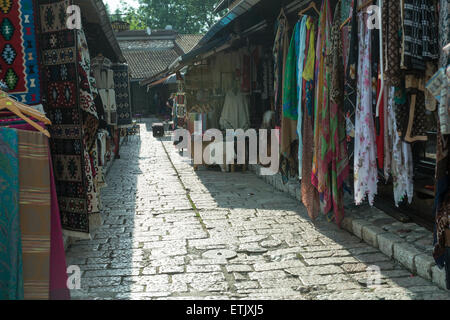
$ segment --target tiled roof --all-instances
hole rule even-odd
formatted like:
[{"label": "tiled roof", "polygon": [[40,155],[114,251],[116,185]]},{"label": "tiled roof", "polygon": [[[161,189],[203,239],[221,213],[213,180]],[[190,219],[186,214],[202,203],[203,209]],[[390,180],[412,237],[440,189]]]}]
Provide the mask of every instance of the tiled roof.
[{"label": "tiled roof", "polygon": [[193,34],[178,34],[176,40],[175,40],[178,46],[182,49],[185,54],[191,51],[198,43],[201,39],[202,39],[203,35]]},{"label": "tiled roof", "polygon": [[171,40],[128,40],[124,41],[119,41],[120,46],[123,51],[132,50],[145,50],[150,49],[159,50],[163,49],[164,50],[172,49],[174,46],[174,42]]},{"label": "tiled roof", "polygon": [[168,50],[132,50],[130,51],[124,50],[123,53],[127,61],[130,68],[131,74],[131,79],[144,79],[152,77],[157,74],[163,71],[179,56],[173,48]]},{"label": "tiled roof", "polygon": [[131,37],[172,37],[176,35],[176,31],[172,30],[152,30],[150,36],[147,32],[147,30],[128,30],[126,31],[116,32],[116,36],[120,38]]},{"label": "tiled roof", "polygon": [[132,79],[148,79],[160,73],[168,68],[173,61],[183,54],[186,54],[194,48],[202,37],[202,35],[182,34],[177,34],[173,31],[165,30],[154,30],[149,36],[145,30],[134,30],[132,31],[125,31],[116,33],[117,39],[124,56],[129,65]]}]

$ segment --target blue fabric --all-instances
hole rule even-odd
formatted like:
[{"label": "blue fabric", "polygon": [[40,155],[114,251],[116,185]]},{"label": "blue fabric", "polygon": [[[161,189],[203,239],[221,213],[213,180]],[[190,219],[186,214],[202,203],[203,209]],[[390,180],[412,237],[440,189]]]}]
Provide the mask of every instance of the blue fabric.
[{"label": "blue fabric", "polygon": [[302,127],[303,120],[302,109],[302,101],[303,75],[305,55],[306,39],[306,28],[307,16],[303,16],[301,22],[297,23],[296,28],[299,28],[298,36],[296,39],[296,44],[298,61],[297,68],[297,82],[298,104],[298,112],[297,133],[299,138],[298,153],[298,166],[299,178],[302,179],[302,164],[303,150]]},{"label": "blue fabric", "polygon": [[19,214],[19,169],[18,146],[18,136],[16,130],[9,128],[0,128],[0,234],[0,300],[16,300],[24,298],[22,258],[21,232]]}]

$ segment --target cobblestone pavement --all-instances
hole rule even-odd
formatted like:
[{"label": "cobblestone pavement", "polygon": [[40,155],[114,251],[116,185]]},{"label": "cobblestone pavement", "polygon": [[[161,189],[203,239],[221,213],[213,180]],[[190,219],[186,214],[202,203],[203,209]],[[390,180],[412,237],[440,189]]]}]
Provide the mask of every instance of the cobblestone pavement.
[{"label": "cobblestone pavement", "polygon": [[[302,205],[272,187],[251,173],[226,173],[204,169],[194,172],[189,160],[182,158],[168,138],[156,139],[152,137],[150,121],[141,125],[141,140],[134,136],[121,150],[121,159],[115,162],[108,176],[108,185],[102,192],[104,225],[96,232],[92,240],[77,241],[67,250],[68,265],[78,265],[82,271],[81,290],[72,290],[73,299],[450,299],[450,294],[428,281],[413,275],[377,250],[364,243],[347,232],[326,221],[311,222]],[[377,265],[381,270],[381,285],[374,287],[368,286],[367,267]]]}]

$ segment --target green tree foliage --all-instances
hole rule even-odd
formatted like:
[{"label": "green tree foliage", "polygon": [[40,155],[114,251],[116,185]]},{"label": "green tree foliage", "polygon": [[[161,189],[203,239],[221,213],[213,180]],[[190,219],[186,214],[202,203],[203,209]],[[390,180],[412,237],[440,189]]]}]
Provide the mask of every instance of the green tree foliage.
[{"label": "green tree foliage", "polygon": [[138,9],[130,6],[123,1],[121,1],[120,15],[117,11],[112,16],[113,20],[119,18],[128,22],[132,30],[139,29],[144,29],[148,26],[152,29],[164,29],[167,25],[171,25],[173,29],[181,33],[191,33],[193,34],[206,32],[218,19],[221,15],[213,14],[213,9],[218,0],[139,0],[140,5]]}]

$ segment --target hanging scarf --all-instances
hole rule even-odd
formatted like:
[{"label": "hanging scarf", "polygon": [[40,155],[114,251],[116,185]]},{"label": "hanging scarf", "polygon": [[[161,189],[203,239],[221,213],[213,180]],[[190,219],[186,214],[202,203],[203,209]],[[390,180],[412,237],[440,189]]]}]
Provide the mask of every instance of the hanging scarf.
[{"label": "hanging scarf", "polygon": [[411,146],[403,142],[397,132],[397,130],[395,118],[396,108],[394,99],[395,89],[391,88],[389,93],[388,112],[388,129],[389,135],[392,139],[392,144],[391,172],[393,180],[394,195],[395,205],[398,207],[400,203],[406,195],[408,198],[408,202],[411,203],[413,195],[413,168]]},{"label": "hanging scarf", "polygon": [[354,0],[352,12],[350,42],[348,50],[348,55],[347,68],[345,76],[344,103],[344,107],[346,126],[346,130],[349,154],[352,158],[354,149],[355,125],[355,115],[357,95],[357,75],[356,73],[358,69],[358,50],[359,42],[357,8],[357,0]]},{"label": "hanging scarf", "polygon": [[375,196],[377,192],[377,183],[378,179],[376,153],[375,136],[375,131],[372,110],[372,101],[371,70],[370,55],[371,49],[370,44],[371,34],[371,30],[367,28],[365,13],[359,14],[359,25],[360,35],[362,40],[359,45],[358,84],[357,106],[355,116],[355,143],[354,166],[354,179],[355,201],[359,206],[367,195],[370,205],[373,205]]},{"label": "hanging scarf", "polygon": [[297,129],[298,109],[297,70],[298,62],[296,46],[300,31],[300,25],[298,22],[292,35],[285,65],[283,88],[283,112],[282,117],[281,148],[281,154],[288,159],[290,158],[292,143],[297,139],[296,127]]},{"label": "hanging scarf", "polygon": [[328,0],[324,0],[320,12],[317,46],[316,51],[316,86],[314,124],[314,144],[315,148],[313,158],[312,180],[311,181],[318,191],[320,196],[320,201],[322,212],[326,214],[331,210],[332,206],[330,185],[330,177],[329,166],[331,158],[330,137],[330,116],[329,91],[331,83],[331,78],[330,69],[327,63],[327,59],[328,51],[331,45],[330,40],[331,14]]},{"label": "hanging scarf", "polygon": [[[378,166],[380,170],[384,170],[384,161],[385,157],[384,153],[385,149],[385,122],[384,101],[384,97],[385,93],[383,89],[383,91],[378,109],[377,122],[377,129],[376,136],[377,152]],[[381,86],[381,80],[382,79],[378,78],[377,85],[377,97],[379,97],[383,88]]]},{"label": "hanging scarf", "polygon": [[298,169],[299,179],[302,179],[302,165],[303,147],[302,130],[303,116],[302,112],[303,90],[303,75],[305,60],[306,50],[307,25],[306,27],[307,20],[307,16],[303,16],[300,27],[299,37],[295,38],[298,40],[298,44],[296,44],[296,48],[298,48],[297,57],[298,57],[297,70],[297,79],[298,101],[298,107],[297,105],[298,112],[297,133],[299,138],[298,155]]},{"label": "hanging scarf", "polygon": [[286,18],[282,10],[278,23],[273,50],[274,62],[274,105],[276,116],[276,123],[279,124],[280,120],[280,116],[279,112],[282,98],[283,69],[284,59],[284,41],[286,37],[285,34],[287,31]]},{"label": "hanging scarf", "polygon": [[400,85],[401,67],[400,69],[401,59],[400,49],[401,37],[401,9],[399,0],[386,0],[383,6],[382,20],[384,41],[384,52],[385,56],[384,60],[385,74],[385,80],[389,85],[398,87]]},{"label": "hanging scarf", "polygon": [[311,118],[312,117],[314,108],[314,93],[315,71],[315,66],[316,52],[315,54],[316,27],[311,17],[307,22],[307,27],[310,31],[308,51],[306,62],[303,73],[303,78],[307,83],[305,94],[305,108]]},{"label": "hanging scarf", "polygon": [[342,108],[344,97],[344,84],[341,76],[343,73],[343,52],[341,32],[340,28],[341,4],[339,2],[335,10],[334,19],[334,23],[331,36],[332,44],[330,55],[330,59],[327,61],[330,65],[330,69],[332,69],[330,95],[330,138],[331,156],[331,194],[335,218],[339,226],[344,216],[343,195],[344,197],[343,187],[344,181],[349,177],[349,167],[347,151],[345,126],[344,121],[344,116]]},{"label": "hanging scarf", "polygon": [[297,86],[298,52],[298,46],[299,44],[301,23],[299,21],[295,26],[291,39],[288,53],[286,62],[284,82],[283,93],[283,117],[293,120],[298,120],[298,90]]},{"label": "hanging scarf", "polygon": [[312,177],[312,165],[314,149],[313,119],[314,97],[314,82],[315,78],[314,74],[315,56],[315,33],[316,27],[311,17],[309,17],[307,22],[308,42],[308,52],[305,66],[303,74],[304,100],[303,134],[303,140],[302,177],[303,177],[301,185],[302,202],[305,206],[309,215],[313,220],[318,217],[319,207],[319,196],[317,191],[308,177]]}]

